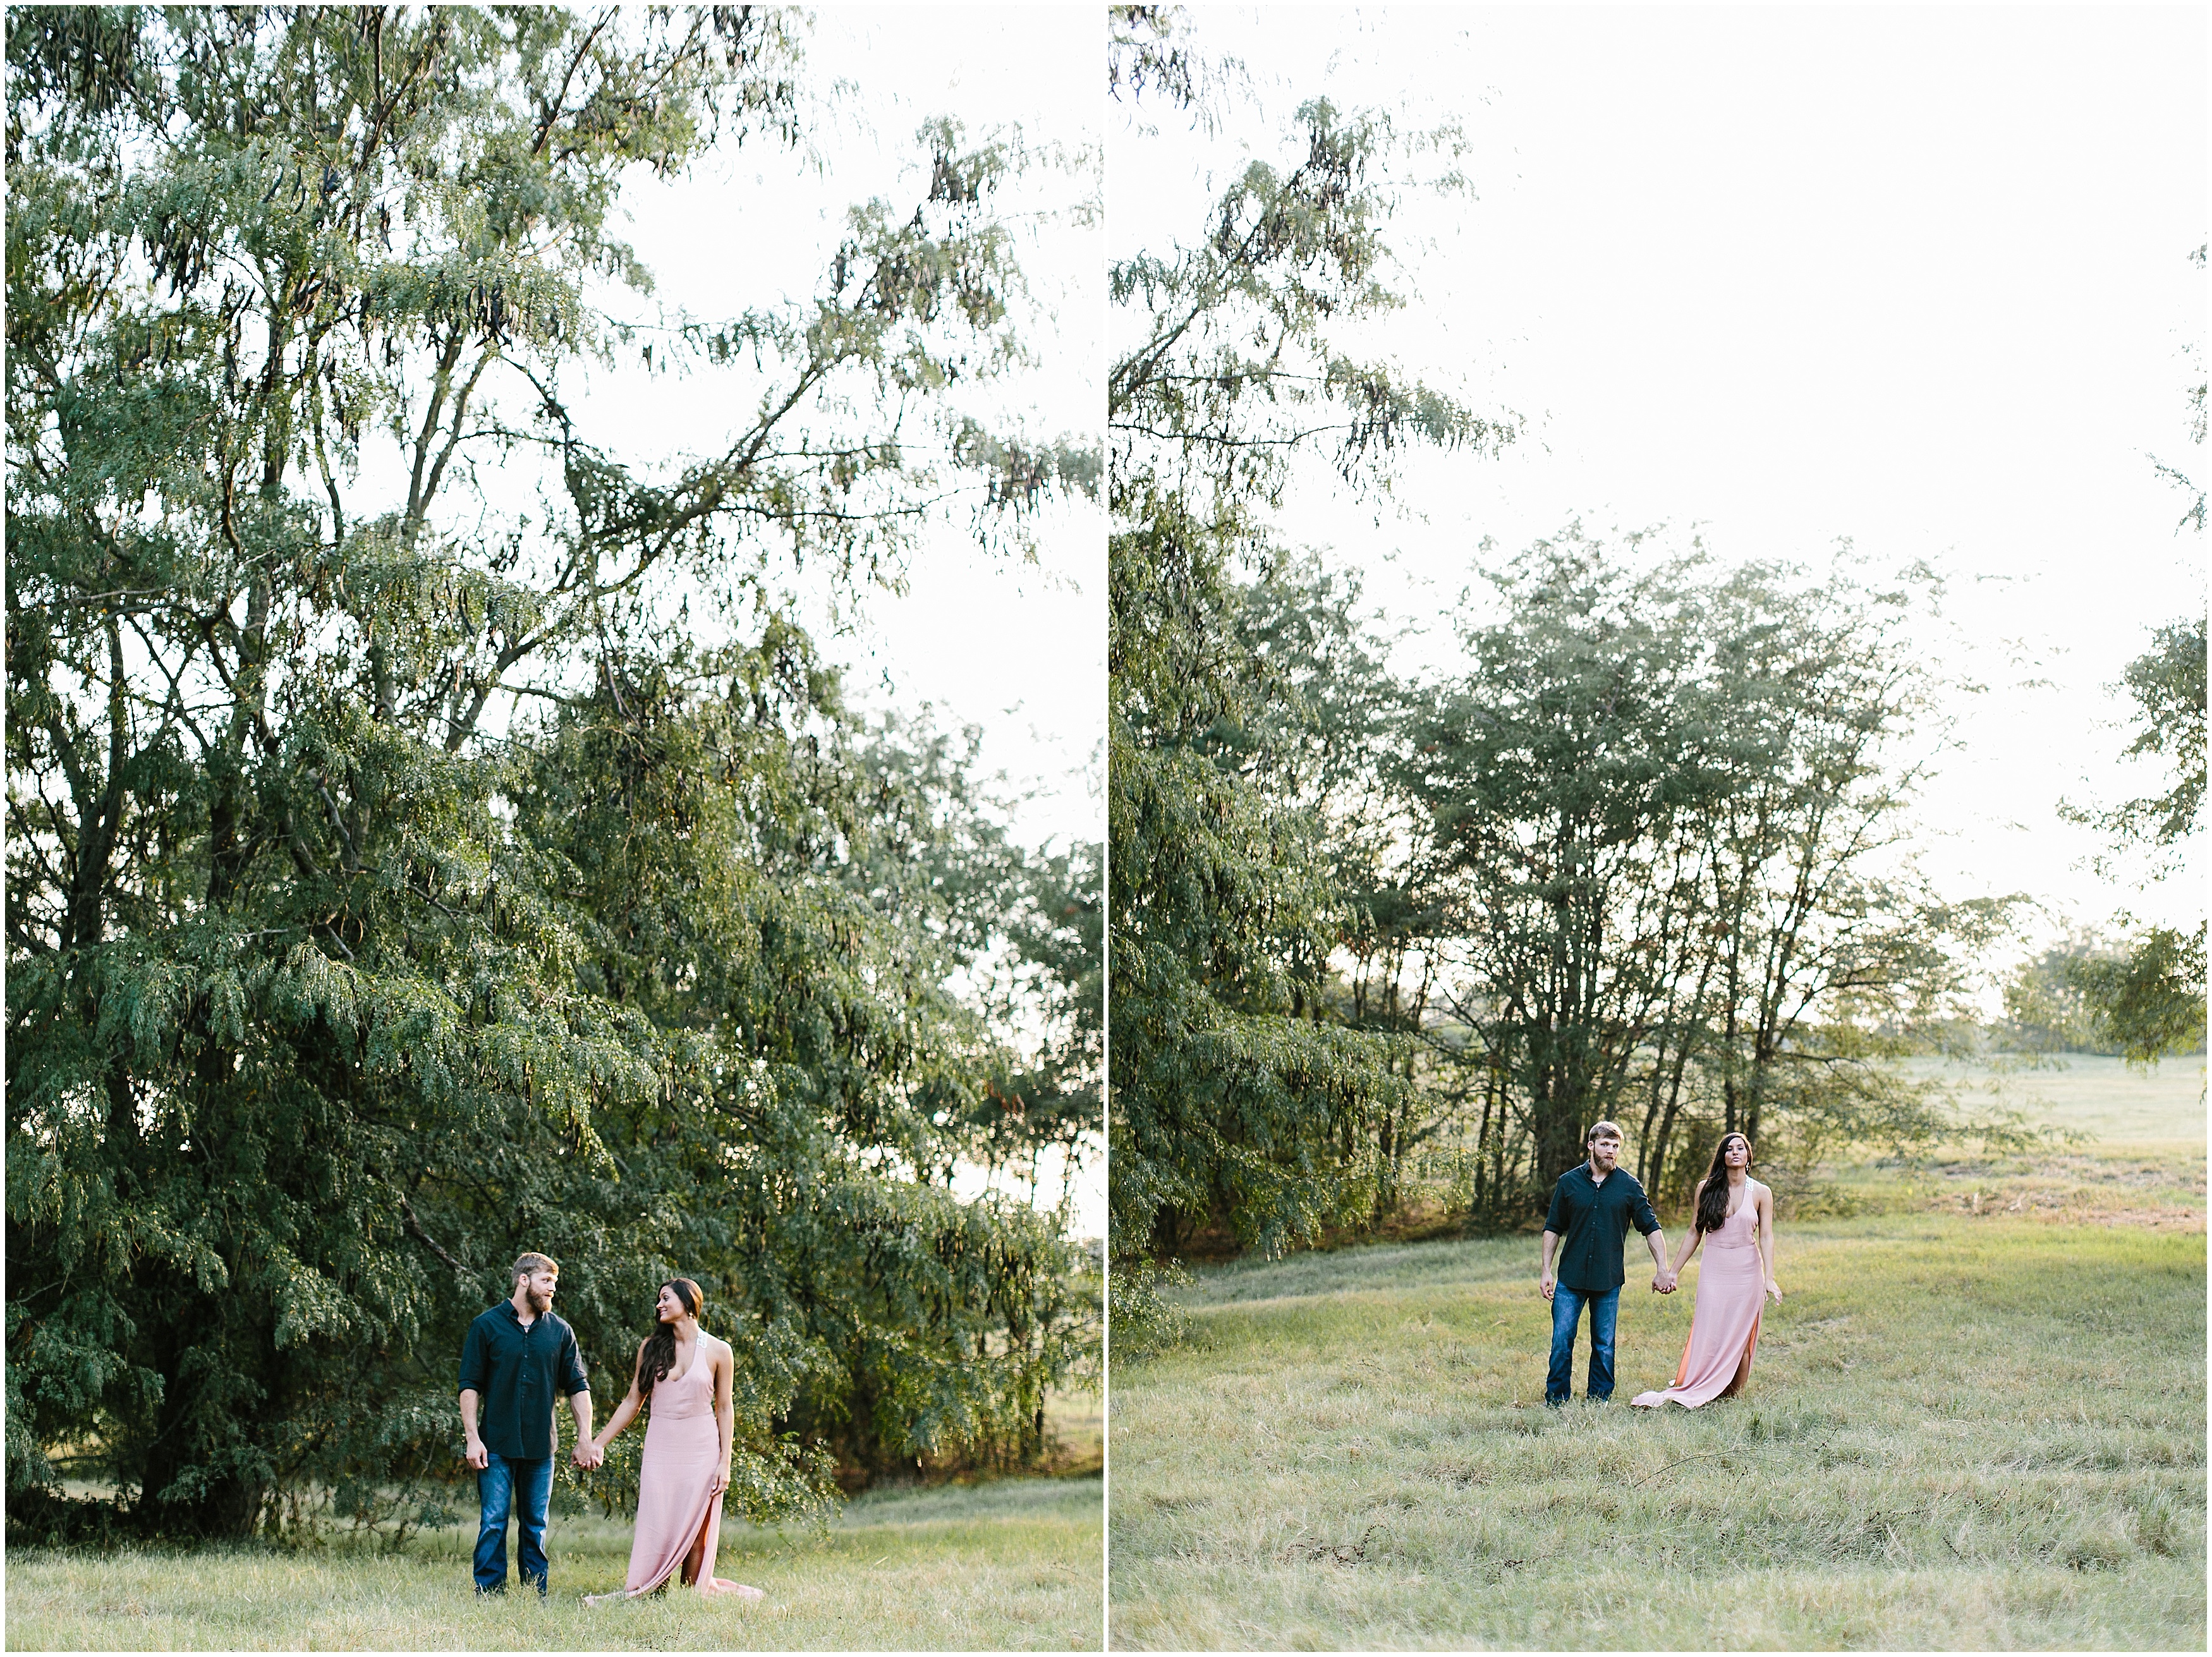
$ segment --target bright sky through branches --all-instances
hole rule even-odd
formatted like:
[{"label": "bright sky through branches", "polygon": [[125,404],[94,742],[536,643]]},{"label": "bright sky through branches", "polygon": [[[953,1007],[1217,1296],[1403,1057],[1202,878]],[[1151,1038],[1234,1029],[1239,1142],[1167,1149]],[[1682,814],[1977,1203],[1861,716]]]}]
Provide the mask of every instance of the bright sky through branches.
[{"label": "bright sky through branches", "polygon": [[[626,193],[640,255],[657,276],[656,302],[713,320],[772,295],[803,301],[815,290],[843,231],[846,208],[872,195],[898,203],[927,186],[914,132],[928,118],[955,115],[971,143],[1012,126],[1038,152],[1057,148],[1067,165],[1039,167],[1017,186],[1016,221],[1028,238],[1020,252],[1039,311],[1029,339],[1038,361],[993,397],[994,411],[1014,411],[1034,437],[1098,431],[1103,288],[1096,237],[1066,210],[1096,196],[1096,171],[1079,163],[1100,137],[1100,30],[1091,15],[999,9],[830,9],[820,11],[806,39],[806,86],[817,94],[807,137],[820,168],[763,142],[714,156],[685,179],[659,183],[641,174]],[[1036,566],[984,552],[949,526],[911,563],[906,595],[872,592],[833,622],[817,598],[813,611],[826,653],[848,669],[848,688],[870,706],[933,705],[943,724],[981,725],[986,770],[1004,769],[1015,789],[1035,794],[1016,818],[1022,839],[1098,837],[1098,793],[1085,779],[1103,730],[1103,527],[1095,513],[1059,515]],[[691,448],[728,424],[714,374],[671,381],[625,374],[616,389],[625,438]]]},{"label": "bright sky through branches", "polygon": [[1389,111],[1404,132],[1458,123],[1471,195],[1413,194],[1392,228],[1414,302],[1364,340],[1478,409],[1516,410],[1528,429],[1501,461],[1418,454],[1400,474],[1401,516],[1343,501],[1323,466],[1310,468],[1280,519],[1286,537],[1367,574],[1369,599],[1415,634],[1394,659],[1433,670],[1453,656],[1451,618],[1486,536],[1502,558],[1579,516],[1594,533],[1667,524],[1675,549],[1699,533],[1717,559],[1825,561],[1841,538],[1869,576],[1924,559],[1950,577],[1949,626],[1927,634],[1952,673],[1987,690],[1953,699],[1959,747],[1923,797],[1926,867],[1955,895],[2026,890],[2075,920],[2194,918],[2203,897],[2194,870],[2148,892],[2122,891],[2087,866],[2104,836],[2058,819],[2059,799],[2104,804],[2162,785],[2116,764],[2125,707],[2108,690],[2158,623],[2204,607],[2203,540],[2175,527],[2187,501],[2156,473],[2154,457],[2202,478],[2205,454],[2189,442],[2186,388],[2203,380],[2205,276],[2187,257],[2206,240],[2206,15],[2196,9],[1216,9],[1194,11],[1187,45],[1243,61],[1243,88],[1210,138],[1163,108],[1109,115],[1109,238],[1114,258],[1199,234],[1209,201],[1249,156],[1291,161],[1283,134],[1304,99]]},{"label": "bright sky through branches", "polygon": [[[1103,76],[1101,23],[1090,10],[828,8],[806,33],[809,157],[761,143],[717,154],[684,179],[659,183],[640,173],[625,191],[639,255],[657,276],[653,303],[714,322],[743,306],[809,298],[834,254],[849,205],[875,195],[899,203],[927,188],[915,133],[926,119],[952,114],[973,143],[1010,127],[1042,158],[1004,205],[1024,240],[1019,252],[1036,309],[1024,332],[1036,361],[977,404],[1036,440],[1073,433],[1095,446],[1102,422],[1103,276],[1095,210]],[[848,605],[833,607],[822,584],[802,574],[793,586],[823,655],[846,669],[848,693],[866,709],[932,709],[942,727],[980,726],[983,773],[1004,773],[1016,837],[1027,844],[1102,839],[1104,683],[1103,517],[1094,508],[1053,513],[1035,565],[976,546],[957,521],[941,526],[908,564],[905,593],[870,589]],[[623,370],[600,378],[612,403],[595,412],[625,446],[696,450],[732,426],[727,380],[708,370],[672,380]],[[1103,1157],[1097,1156],[1076,1180],[1076,1235],[1104,1234]],[[1057,1194],[1062,1170],[1054,1162],[1042,1174],[1043,1199]]]}]

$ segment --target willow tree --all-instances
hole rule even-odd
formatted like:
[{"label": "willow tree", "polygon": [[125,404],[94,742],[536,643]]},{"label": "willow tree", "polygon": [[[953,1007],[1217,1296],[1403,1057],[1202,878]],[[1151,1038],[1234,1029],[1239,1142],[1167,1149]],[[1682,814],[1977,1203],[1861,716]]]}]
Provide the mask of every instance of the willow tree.
[{"label": "willow tree", "polygon": [[[1256,746],[1245,734],[1271,694],[1267,666],[1239,631],[1237,589],[1271,555],[1276,512],[1303,457],[1356,489],[1376,483],[1406,445],[1492,450],[1513,431],[1341,343],[1350,329],[1400,302],[1384,282],[1388,224],[1412,143],[1378,113],[1347,113],[1318,100],[1299,108],[1279,161],[1255,159],[1231,183],[1188,240],[1152,246],[1114,264],[1109,380],[1109,1116],[1112,1223],[1117,1251],[1173,1253],[1195,1229],[1224,1223],[1242,1243],[1273,1251],[1366,1205],[1364,1118],[1401,1085],[1382,1040],[1331,1021],[1322,989],[1344,910],[1311,816],[1255,771]],[[1165,99],[1171,112],[1190,113],[1207,76],[1177,39],[1178,18],[1150,7],[1115,9],[1109,83],[1117,97]]]},{"label": "willow tree", "polygon": [[[856,205],[810,298],[635,329],[649,273],[615,232],[626,178],[678,175],[711,145],[799,143],[802,63],[787,15],[757,9],[23,9],[8,13],[8,1462],[11,1524],[34,1510],[62,1444],[106,1459],[139,1525],[173,1533],[246,1532],[317,1487],[365,1514],[410,1479],[452,1471],[451,1350],[520,1246],[553,1252],[599,1375],[614,1380],[652,1281],[676,1268],[706,1280],[740,1354],[738,1495],[757,1518],[819,1501],[833,1450],[866,1467],[1021,1429],[1069,1355],[1065,1249],[1043,1221],[999,1204],[958,1204],[933,1179],[994,1042],[945,985],[973,950],[953,897],[894,877],[964,820],[922,780],[886,783],[829,673],[774,596],[795,557],[854,589],[901,572],[915,536],[961,498],[1017,540],[1031,509],[1090,478],[1096,458],[987,429],[961,393],[1021,355],[1016,241],[995,207],[1018,152],[938,121],[921,134],[915,200]],[[688,458],[628,455],[577,391],[579,370],[632,355],[729,376],[731,424]]]}]

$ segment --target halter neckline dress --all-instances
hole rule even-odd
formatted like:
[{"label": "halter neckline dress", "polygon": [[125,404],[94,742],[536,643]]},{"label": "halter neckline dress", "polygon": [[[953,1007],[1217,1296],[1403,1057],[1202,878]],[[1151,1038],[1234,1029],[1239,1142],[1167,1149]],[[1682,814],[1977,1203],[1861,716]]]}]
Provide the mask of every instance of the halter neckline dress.
[{"label": "halter neckline dress", "polygon": [[696,1345],[684,1373],[661,1378],[649,1393],[649,1418],[641,1454],[638,1511],[625,1587],[621,1593],[591,1597],[603,1601],[652,1593],[676,1578],[696,1544],[704,1538],[695,1591],[703,1594],[732,1593],[757,1599],[761,1591],[714,1576],[722,1502],[712,1483],[721,1468],[720,1438],[714,1413],[713,1367],[702,1345]]},{"label": "halter neckline dress", "polygon": [[1748,1379],[1765,1302],[1765,1274],[1756,1231],[1756,1195],[1764,1187],[1748,1179],[1736,1211],[1705,1238],[1690,1334],[1674,1384],[1665,1390],[1643,1393],[1631,1400],[1634,1406],[1653,1407],[1672,1401],[1691,1409],[1741,1391]]}]

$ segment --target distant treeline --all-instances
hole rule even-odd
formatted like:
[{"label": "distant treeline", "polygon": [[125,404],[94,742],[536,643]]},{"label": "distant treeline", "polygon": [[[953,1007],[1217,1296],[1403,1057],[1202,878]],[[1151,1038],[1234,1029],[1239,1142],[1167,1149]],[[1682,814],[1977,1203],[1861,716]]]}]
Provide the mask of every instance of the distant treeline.
[{"label": "distant treeline", "polygon": [[[2128,962],[2130,949],[2093,932],[2078,932],[2021,963],[2002,981],[2003,1017],[1984,1025],[1984,1036],[1994,1052],[2019,1054],[2075,1053],[2122,1058],[2131,1056],[2128,1031],[2115,1026],[2108,1005],[2098,996],[2099,974]],[[2205,1052],[2202,1026],[2179,1031],[2165,1052],[2178,1056]]]}]

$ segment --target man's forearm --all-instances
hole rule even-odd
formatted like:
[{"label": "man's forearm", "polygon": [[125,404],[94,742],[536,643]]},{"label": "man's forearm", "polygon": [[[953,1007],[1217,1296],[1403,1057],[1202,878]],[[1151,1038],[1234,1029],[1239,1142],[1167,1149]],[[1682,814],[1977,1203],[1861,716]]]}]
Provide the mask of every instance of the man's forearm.
[{"label": "man's forearm", "polygon": [[459,1393],[459,1411],[465,1440],[471,1444],[478,1440],[477,1418],[478,1393],[474,1388],[464,1388]]},{"label": "man's forearm", "polygon": [[1540,1269],[1543,1275],[1549,1276],[1552,1271],[1553,1256],[1559,1240],[1559,1235],[1547,1229],[1541,1235],[1541,1251]]},{"label": "man's forearm", "polygon": [[1645,1235],[1647,1244],[1656,1269],[1662,1272],[1668,1270],[1663,1229],[1656,1229]]},{"label": "man's forearm", "polygon": [[570,1396],[570,1406],[577,1425],[577,1437],[580,1443],[588,1441],[592,1437],[593,1409],[592,1397],[588,1391],[580,1391]]}]

